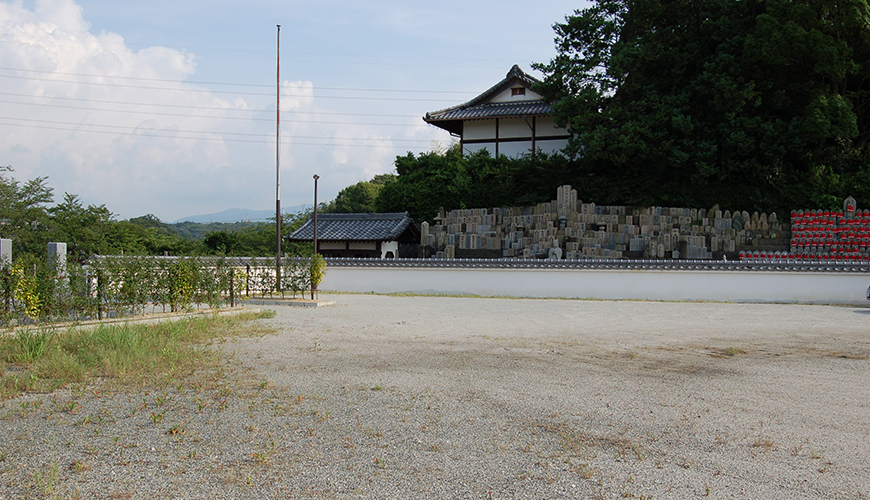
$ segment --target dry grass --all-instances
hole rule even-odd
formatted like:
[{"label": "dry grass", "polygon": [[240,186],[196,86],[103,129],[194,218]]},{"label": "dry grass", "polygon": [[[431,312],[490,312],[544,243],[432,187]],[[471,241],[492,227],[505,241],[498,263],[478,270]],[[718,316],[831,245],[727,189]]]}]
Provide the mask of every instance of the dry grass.
[{"label": "dry grass", "polygon": [[725,348],[711,348],[711,356],[716,357],[730,357],[748,354],[746,350],[742,348],[734,346],[730,346]]},{"label": "dry grass", "polygon": [[0,399],[12,398],[29,391],[51,391],[71,384],[101,381],[113,385],[148,385],[162,387],[174,385],[180,379],[218,365],[221,355],[215,350],[208,348],[208,344],[222,341],[233,336],[254,336],[268,333],[263,327],[252,321],[275,313],[262,313],[224,317],[218,316],[194,318],[151,325],[137,324],[101,325],[94,329],[57,332],[50,329],[19,330],[15,335],[0,337]]}]

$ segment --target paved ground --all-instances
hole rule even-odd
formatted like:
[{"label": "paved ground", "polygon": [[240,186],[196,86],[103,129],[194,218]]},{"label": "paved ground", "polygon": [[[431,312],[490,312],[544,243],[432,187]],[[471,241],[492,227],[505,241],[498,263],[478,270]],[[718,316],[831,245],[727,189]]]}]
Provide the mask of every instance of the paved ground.
[{"label": "paved ground", "polygon": [[[156,424],[136,405],[156,403],[154,393],[80,399],[83,414],[112,413],[116,422],[82,425],[81,417],[55,412],[53,427],[43,428],[48,404],[22,413],[29,399],[6,403],[8,436],[23,436],[17,449],[1,445],[0,480],[0,498],[14,498],[17,492],[41,492],[32,476],[42,464],[61,463],[56,490],[84,497],[145,498],[155,496],[199,498],[868,498],[870,481],[870,308],[824,306],[540,300],[333,295],[336,306],[314,309],[279,307],[277,317],[266,321],[276,334],[230,342],[222,347],[232,354],[226,390],[210,395],[187,389],[169,392],[170,406],[164,422]],[[12,463],[22,464],[16,471],[2,468]],[[181,422],[185,434],[171,432]]]}]

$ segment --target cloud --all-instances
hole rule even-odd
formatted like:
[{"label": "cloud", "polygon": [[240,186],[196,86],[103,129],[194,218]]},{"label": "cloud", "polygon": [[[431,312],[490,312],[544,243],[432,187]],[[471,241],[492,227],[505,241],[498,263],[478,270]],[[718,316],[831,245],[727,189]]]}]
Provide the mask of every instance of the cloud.
[{"label": "cloud", "polygon": [[[230,207],[269,208],[274,197],[275,149],[275,99],[268,87],[240,87],[194,82],[200,62],[193,51],[157,45],[133,51],[121,34],[108,31],[93,33],[81,7],[72,0],[37,0],[29,9],[22,0],[0,3],[0,165],[12,165],[19,180],[45,175],[56,193],[72,192],[89,204],[103,204],[123,218],[152,213],[167,221],[196,213],[216,212]],[[312,173],[321,174],[321,196],[327,200],[345,186],[391,170],[396,154],[405,154],[401,140],[426,139],[439,134],[419,126],[383,128],[364,115],[353,116],[358,102],[323,99],[314,81],[282,81],[282,90],[282,198],[286,207],[310,202]]]},{"label": "cloud", "polygon": [[0,4],[0,79],[2,86],[0,150],[4,163],[13,165],[19,178],[49,175],[49,182],[58,192],[67,191],[81,194],[83,199],[129,215],[160,210],[152,201],[172,192],[182,207],[186,191],[194,190],[210,170],[229,164],[228,146],[221,131],[239,129],[226,119],[233,110],[247,110],[247,102],[240,98],[229,101],[185,80],[196,71],[195,55],[166,47],[150,47],[135,52],[126,46],[122,36],[107,32],[92,34],[79,6],[70,0],[38,0],[31,11],[20,1]]}]

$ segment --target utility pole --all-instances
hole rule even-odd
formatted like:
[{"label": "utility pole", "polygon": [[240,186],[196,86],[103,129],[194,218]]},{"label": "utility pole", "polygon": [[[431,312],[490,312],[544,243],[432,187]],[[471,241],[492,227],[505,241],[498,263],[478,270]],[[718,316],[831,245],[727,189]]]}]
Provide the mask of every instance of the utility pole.
[{"label": "utility pole", "polygon": [[281,260],[282,256],[281,233],[282,219],[280,195],[280,93],[281,89],[280,72],[280,25],[277,25],[277,75],[276,108],[276,286],[278,291],[282,291],[281,280]]}]

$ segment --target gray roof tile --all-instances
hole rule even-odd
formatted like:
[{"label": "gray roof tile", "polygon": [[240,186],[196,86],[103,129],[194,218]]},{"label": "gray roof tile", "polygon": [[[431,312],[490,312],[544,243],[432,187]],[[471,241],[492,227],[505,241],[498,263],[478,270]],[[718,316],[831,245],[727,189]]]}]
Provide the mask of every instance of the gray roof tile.
[{"label": "gray roof tile", "polygon": [[[406,211],[405,213],[382,213],[342,214],[328,213],[318,214],[318,240],[345,240],[388,241],[397,239],[413,221]],[[313,241],[313,217],[286,238],[291,241]]]},{"label": "gray roof tile", "polygon": [[424,118],[425,122],[442,127],[438,122],[473,119],[503,117],[537,115],[545,115],[550,113],[549,105],[539,100],[518,101],[502,103],[490,103],[489,100],[502,91],[518,82],[530,88],[538,80],[524,72],[515,64],[503,80],[473,99],[465,103],[438,111],[427,113]]}]

